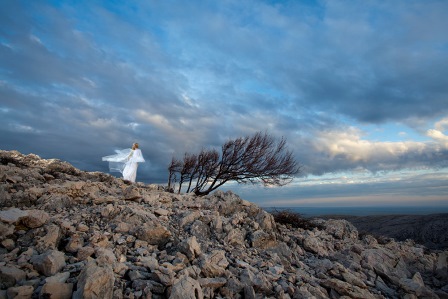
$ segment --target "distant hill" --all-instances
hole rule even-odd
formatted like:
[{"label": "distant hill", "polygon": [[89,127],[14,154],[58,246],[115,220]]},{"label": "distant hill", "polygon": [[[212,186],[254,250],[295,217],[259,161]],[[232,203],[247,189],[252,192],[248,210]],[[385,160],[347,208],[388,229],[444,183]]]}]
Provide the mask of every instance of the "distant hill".
[{"label": "distant hill", "polygon": [[442,250],[448,248],[448,212],[442,214],[420,215],[386,215],[364,216],[324,216],[318,218],[329,219],[344,219],[352,223],[358,230],[360,234],[367,233],[377,236],[381,236],[393,238],[399,241],[403,241],[407,239],[412,239],[417,243],[425,246],[430,249],[437,249]]}]

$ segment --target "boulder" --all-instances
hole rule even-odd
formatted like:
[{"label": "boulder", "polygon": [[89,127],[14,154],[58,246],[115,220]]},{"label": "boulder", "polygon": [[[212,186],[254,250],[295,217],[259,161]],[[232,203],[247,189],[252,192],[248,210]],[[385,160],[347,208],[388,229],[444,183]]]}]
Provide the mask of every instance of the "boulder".
[{"label": "boulder", "polygon": [[171,299],[204,299],[202,289],[199,282],[196,280],[190,277],[183,277],[172,286],[171,293],[169,297]]},{"label": "boulder", "polygon": [[11,287],[7,289],[7,298],[22,299],[28,299],[32,298],[32,297],[34,290],[33,286],[27,285],[23,285],[25,286],[21,286]]},{"label": "boulder", "polygon": [[62,237],[62,235],[60,227],[54,224],[49,224],[51,225],[46,225],[45,228],[46,233],[41,237],[37,239],[36,249],[41,253],[46,251],[50,249],[54,249],[53,250],[57,248]]},{"label": "boulder", "polygon": [[151,245],[162,245],[168,243],[171,236],[171,232],[164,227],[158,224],[150,223],[141,226],[137,229],[135,234],[138,239],[148,242]]},{"label": "boulder", "polygon": [[26,273],[22,270],[18,268],[10,266],[0,266],[0,289],[5,289],[9,287],[11,287],[15,285],[20,281],[25,279],[26,277]]},{"label": "boulder", "polygon": [[8,237],[14,233],[14,225],[10,225],[6,223],[0,222],[0,240],[2,240]]},{"label": "boulder", "polygon": [[93,299],[100,298],[109,299],[113,298],[113,288],[115,280],[115,277],[111,267],[103,267],[98,265],[95,260],[91,260],[84,268],[78,276],[77,289],[73,294],[73,299]]},{"label": "boulder", "polygon": [[320,239],[313,236],[309,236],[304,239],[303,244],[303,248],[308,251],[316,254],[319,256],[328,256],[329,254],[323,243]]},{"label": "boulder", "polygon": [[358,287],[349,283],[339,280],[335,278],[328,278],[330,279],[326,279],[322,280],[321,285],[325,287],[335,291],[338,295],[343,296],[349,296],[349,298],[377,299],[377,297],[366,290]]},{"label": "boulder", "polygon": [[57,273],[66,265],[64,253],[57,250],[49,250],[44,253],[31,258],[31,262],[36,269],[41,273],[46,276],[51,276]]},{"label": "boulder", "polygon": [[72,298],[73,288],[73,284],[71,283],[55,282],[48,282],[43,285],[41,290],[39,294],[39,299],[70,299]]},{"label": "boulder", "polygon": [[188,224],[194,221],[200,217],[201,215],[199,211],[190,211],[188,212],[187,212],[180,218],[179,223],[179,227],[184,227]]},{"label": "boulder", "polygon": [[0,211],[0,221],[9,224],[13,224],[19,221],[20,218],[25,217],[28,213],[29,212],[16,208],[11,208],[7,210]]},{"label": "boulder", "polygon": [[229,263],[225,255],[225,251],[221,250],[214,250],[209,254],[201,256],[200,262],[199,264],[201,271],[205,277],[216,277],[223,276],[227,267],[228,267]]},{"label": "boulder", "polygon": [[346,239],[357,240],[358,238],[358,232],[355,226],[346,220],[337,220],[331,219],[325,222],[325,231],[331,235],[338,239]]},{"label": "boulder", "polygon": [[189,260],[192,260],[201,254],[201,249],[199,244],[195,236],[192,236],[179,244],[179,251],[183,253],[187,256]]},{"label": "boulder", "polygon": [[258,248],[263,249],[271,248],[277,246],[277,242],[274,234],[269,234],[261,230],[259,230],[254,232],[250,235],[250,238],[251,246],[254,247]]},{"label": "boulder", "polygon": [[82,248],[84,244],[84,240],[83,237],[77,234],[75,234],[71,236],[70,239],[65,248],[67,252],[75,253],[81,248]]},{"label": "boulder", "polygon": [[49,218],[50,218],[48,213],[44,211],[40,210],[29,210],[26,215],[20,218],[20,221],[26,226],[30,228],[35,228],[43,226],[44,224],[48,222]]},{"label": "boulder", "polygon": [[85,260],[92,255],[95,251],[96,250],[92,247],[89,246],[83,247],[79,249],[78,248],[77,255],[78,260],[82,261]]}]

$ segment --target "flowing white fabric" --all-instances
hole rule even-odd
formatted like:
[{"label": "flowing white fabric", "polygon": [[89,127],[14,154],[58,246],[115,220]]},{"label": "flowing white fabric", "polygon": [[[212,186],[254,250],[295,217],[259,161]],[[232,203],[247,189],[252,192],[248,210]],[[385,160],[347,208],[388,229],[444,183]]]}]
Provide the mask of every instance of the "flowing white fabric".
[{"label": "flowing white fabric", "polygon": [[109,162],[109,170],[112,172],[119,172],[123,174],[123,179],[128,180],[135,183],[138,164],[139,163],[145,162],[141,150],[139,149],[131,150],[133,149],[124,149],[122,150],[115,150],[116,154],[108,156],[102,157],[102,160]]}]

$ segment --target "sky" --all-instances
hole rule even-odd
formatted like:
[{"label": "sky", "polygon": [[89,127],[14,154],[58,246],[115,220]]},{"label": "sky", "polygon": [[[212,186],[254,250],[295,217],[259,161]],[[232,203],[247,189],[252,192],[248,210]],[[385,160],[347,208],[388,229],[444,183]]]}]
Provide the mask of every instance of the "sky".
[{"label": "sky", "polygon": [[108,166],[101,158],[138,142],[147,162],[139,166],[137,180],[146,183],[166,184],[168,176],[167,168],[172,157],[182,157],[185,152],[197,152],[203,148],[218,148],[228,140],[262,131],[278,138],[286,138],[288,147],[302,166],[302,172],[288,185],[280,188],[229,184],[223,187],[260,206],[366,206],[383,205],[422,206],[448,206],[448,34],[448,0],[293,1],[232,0],[214,1],[98,1],[0,0],[0,149],[64,160],[83,170],[108,172]]}]

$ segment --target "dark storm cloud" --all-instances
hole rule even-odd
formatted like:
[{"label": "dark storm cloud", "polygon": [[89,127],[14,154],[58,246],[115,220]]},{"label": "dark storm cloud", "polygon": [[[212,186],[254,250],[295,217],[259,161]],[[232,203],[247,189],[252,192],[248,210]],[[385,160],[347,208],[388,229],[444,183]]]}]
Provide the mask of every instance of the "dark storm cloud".
[{"label": "dark storm cloud", "polygon": [[[0,12],[0,110],[1,148],[36,153],[45,158],[60,158],[86,170],[108,171],[100,157],[138,141],[148,162],[138,169],[141,180],[161,183],[166,181],[166,166],[173,155],[181,156],[185,151],[196,151],[204,147],[218,147],[227,139],[267,130],[277,137],[285,136],[291,148],[304,166],[304,175],[332,173],[362,169],[374,172],[414,168],[447,167],[446,130],[438,129],[429,135],[425,132],[448,114],[448,39],[443,28],[448,28],[448,20],[444,14],[448,7],[445,1],[411,1],[355,3],[342,1],[292,2],[236,1],[210,3],[153,1],[134,6],[106,1],[67,3],[5,1]],[[427,140],[415,141],[365,140],[362,131],[353,128],[363,123],[384,124],[398,121],[411,126]]]}]

